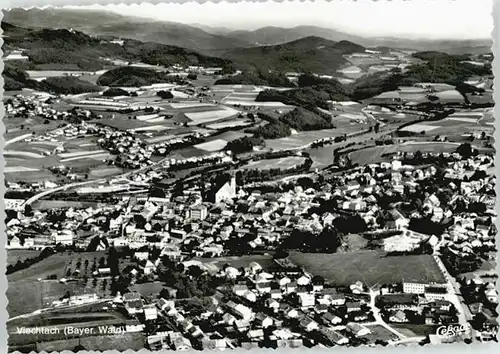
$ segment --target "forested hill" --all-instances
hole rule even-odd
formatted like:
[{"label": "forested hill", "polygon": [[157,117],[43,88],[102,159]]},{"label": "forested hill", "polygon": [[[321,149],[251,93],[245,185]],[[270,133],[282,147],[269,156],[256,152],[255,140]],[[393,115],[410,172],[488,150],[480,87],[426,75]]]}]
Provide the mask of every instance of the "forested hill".
[{"label": "forested hill", "polygon": [[278,45],[248,48],[239,48],[229,51],[222,56],[231,60],[237,65],[244,68],[252,68],[269,69],[282,72],[291,71],[312,72],[316,73],[333,74],[347,62],[342,55],[358,52],[364,52],[365,48],[352,42],[346,41],[335,42],[318,37],[311,36],[290,42]]},{"label": "forested hill", "polygon": [[82,70],[97,70],[109,67],[110,63],[104,60],[106,58],[130,61],[139,61],[150,64],[170,65],[177,63],[183,65],[224,66],[230,63],[229,60],[208,56],[184,48],[154,43],[142,42],[135,40],[125,40],[123,45],[103,40],[97,37],[91,36],[79,31],[64,29],[41,29],[37,30],[20,28],[7,23],[2,23],[4,34],[5,51],[20,48],[27,54],[32,65],[47,64],[73,65]]}]

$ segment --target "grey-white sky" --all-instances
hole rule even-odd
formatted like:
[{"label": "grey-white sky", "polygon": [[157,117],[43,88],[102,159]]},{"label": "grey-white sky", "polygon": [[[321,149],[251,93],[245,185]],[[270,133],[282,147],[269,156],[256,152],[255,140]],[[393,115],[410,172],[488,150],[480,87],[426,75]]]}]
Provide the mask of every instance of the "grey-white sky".
[{"label": "grey-white sky", "polygon": [[[208,2],[201,4],[196,2],[151,4],[147,3],[106,5],[88,5],[86,0],[71,1],[73,9],[76,4],[86,4],[78,8],[109,10],[124,15],[145,17],[157,20],[173,21],[189,24],[198,23],[211,26],[221,26],[237,29],[255,29],[266,26],[291,27],[301,25],[314,25],[366,36],[389,36],[436,39],[441,38],[470,39],[490,37],[493,26],[492,10],[494,0],[397,0],[387,1],[357,0],[336,0],[328,2],[323,0],[310,1],[258,2],[220,2],[216,3]],[[60,5],[62,0],[54,0],[48,3]],[[19,2],[36,0],[12,0],[13,3]],[[37,0],[42,5],[42,0]]]}]

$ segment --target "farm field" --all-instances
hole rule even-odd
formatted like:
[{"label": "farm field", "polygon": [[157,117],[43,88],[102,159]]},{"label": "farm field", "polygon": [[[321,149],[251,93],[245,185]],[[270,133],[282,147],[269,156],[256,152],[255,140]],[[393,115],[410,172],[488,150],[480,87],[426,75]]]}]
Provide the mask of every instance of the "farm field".
[{"label": "farm field", "polygon": [[184,113],[186,117],[192,121],[191,123],[188,123],[188,125],[197,125],[207,123],[224,119],[237,115],[240,111],[227,107],[222,108],[224,109],[216,110],[211,110],[207,111],[195,112]]},{"label": "farm field", "polygon": [[54,254],[39,262],[32,265],[28,268],[20,270],[8,275],[9,285],[12,282],[33,280],[35,281],[39,278],[45,278],[50,275],[55,275],[60,279],[64,274],[64,269],[68,261],[72,257],[67,254]]},{"label": "farm field", "polygon": [[[32,312],[41,308],[49,306],[53,301],[58,300],[68,291],[74,294],[80,294],[84,292],[84,287],[78,283],[72,283],[64,284],[60,283],[56,280],[50,280],[39,282],[32,279],[30,280],[24,280],[14,281],[8,280],[9,286],[6,293],[8,301],[7,310],[10,317],[12,317]],[[12,274],[14,276],[17,272]]]},{"label": "farm field", "polygon": [[18,261],[23,261],[27,259],[37,257],[41,252],[42,251],[34,250],[8,250],[7,253],[7,265],[14,264]]},{"label": "farm field", "polygon": [[328,254],[291,252],[289,258],[296,265],[302,267],[307,271],[314,275],[319,275],[325,278],[326,282],[338,285],[349,285],[359,280],[371,287],[383,284],[391,284],[400,282],[403,280],[410,282],[429,282],[444,283],[445,280],[438,266],[431,255],[391,256],[386,258],[386,253],[374,251],[361,251],[356,252],[337,254]]},{"label": "farm field", "polygon": [[[49,171],[50,167],[63,165],[73,169],[74,173],[87,174],[87,178],[100,178],[100,175],[109,176],[120,171],[110,169],[103,161],[111,156],[108,151],[99,148],[95,136],[81,136],[69,138],[58,134],[56,130],[50,131],[40,131],[35,136],[29,135],[22,139],[12,139],[5,154],[6,162],[6,177],[9,182],[28,181],[28,182],[49,180],[58,183],[64,183],[68,180],[63,176],[57,176]],[[56,147],[63,147],[65,151],[57,153]],[[91,169],[95,173],[89,173]]]},{"label": "farm field", "polygon": [[429,334],[435,334],[437,326],[432,325],[418,324],[407,324],[391,323],[390,326],[397,330],[397,331],[410,337],[415,336],[425,336]]},{"label": "farm field", "polygon": [[227,144],[227,141],[222,139],[217,139],[215,140],[195,145],[194,147],[201,150],[208,152],[215,152],[224,149]]},{"label": "farm field", "polygon": [[[126,318],[118,312],[97,310],[92,312],[80,312],[78,311],[74,313],[52,312],[32,317],[23,321],[22,325],[32,327],[49,325],[60,329],[59,333],[49,334],[16,334],[15,329],[18,324],[14,321],[8,325],[9,345],[23,345],[37,343],[38,350],[48,350],[46,351],[70,349],[71,351],[78,343],[73,345],[72,341],[77,339],[63,332],[63,328],[68,326],[77,327],[93,328],[93,333],[79,336],[80,344],[85,347],[84,343],[91,344],[99,344],[89,348],[103,350],[122,348],[123,351],[127,347],[122,345],[132,345],[131,348],[140,349],[139,344],[142,344],[142,333],[124,333],[119,335],[109,336],[100,335],[97,326],[102,325],[107,325],[124,326]],[[116,337],[122,340],[119,345],[116,339]]]},{"label": "farm field", "polygon": [[349,155],[353,163],[357,163],[362,165],[390,160],[390,157],[383,155],[395,154],[399,152],[414,152],[418,150],[422,152],[434,153],[447,152],[451,153],[455,151],[460,144],[451,142],[405,142],[407,143],[378,146],[374,146],[352,152]]},{"label": "farm field", "polygon": [[231,120],[231,121],[216,123],[205,126],[209,129],[217,130],[220,129],[235,127],[244,126],[248,126],[249,122],[241,120]]},{"label": "farm field", "polygon": [[341,127],[334,129],[317,130],[315,131],[299,132],[288,137],[277,139],[270,140],[266,140],[266,148],[276,150],[295,149],[304,146],[311,143],[316,140],[324,138],[340,136],[354,132],[359,131],[361,126],[357,124],[353,124],[345,127]]},{"label": "farm field", "polygon": [[242,169],[250,169],[267,170],[276,168],[285,169],[289,169],[299,165],[304,162],[304,158],[296,156],[290,156],[282,158],[274,159],[267,159],[255,161],[248,164],[242,167]]},{"label": "farm field", "polygon": [[92,169],[89,174],[89,175],[93,177],[100,178],[116,175],[122,173],[123,171],[122,169],[117,167],[111,166],[112,167],[105,168],[105,167],[98,169]]},{"label": "farm field", "polygon": [[416,133],[420,133],[424,130],[426,134],[433,136],[438,135],[445,135],[449,140],[453,140],[465,134],[472,134],[470,133],[480,134],[484,131],[488,134],[492,134],[494,130],[494,120],[491,112],[486,111],[481,113],[482,116],[475,112],[468,113],[464,112],[457,115],[457,114],[452,115],[442,120],[437,121],[413,124],[402,129],[402,131],[408,131]]},{"label": "farm field", "polygon": [[[7,291],[8,305],[8,311],[11,317],[26,313],[28,313],[47,306],[55,300],[58,300],[67,291],[73,294],[80,294],[86,292],[95,292],[100,296],[105,295],[109,295],[109,283],[105,291],[102,285],[103,279],[98,279],[94,287],[93,281],[90,277],[95,257],[98,265],[101,257],[107,258],[104,252],[88,252],[79,254],[77,258],[74,254],[65,253],[52,255],[45,259],[26,268],[15,272],[7,276],[9,286]],[[83,281],[71,282],[64,284],[57,281],[59,280],[47,280],[37,281],[38,278],[46,279],[48,276],[55,275],[58,279],[73,274],[77,270],[81,271],[77,277],[82,280],[84,275],[87,275],[89,279],[85,285]],[[89,265],[85,267],[85,260],[89,260]]]},{"label": "farm field", "polygon": [[103,351],[111,350],[124,351],[129,350],[138,351],[144,348],[144,337],[143,333],[127,333],[117,336],[92,336],[70,339],[66,339],[55,341],[43,342],[24,347],[26,347],[37,352],[44,351],[48,353],[53,352],[70,351],[75,349],[78,345],[93,351]]}]

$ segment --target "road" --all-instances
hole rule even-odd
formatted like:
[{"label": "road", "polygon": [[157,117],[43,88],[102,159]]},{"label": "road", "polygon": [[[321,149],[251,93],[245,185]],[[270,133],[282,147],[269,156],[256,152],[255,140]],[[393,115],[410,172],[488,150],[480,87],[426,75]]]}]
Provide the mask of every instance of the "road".
[{"label": "road", "polygon": [[450,275],[448,271],[436,251],[433,255],[435,260],[443,274],[447,283],[448,293],[446,299],[452,303],[456,308],[458,313],[459,323],[460,324],[471,330],[470,335],[472,336],[471,340],[475,340],[479,334],[476,330],[472,329],[469,323],[474,318],[468,306],[462,301],[463,297],[460,290],[460,286],[454,277]]},{"label": "road", "polygon": [[[405,339],[408,337],[407,336],[399,332],[390,326],[385,322],[380,314],[380,310],[375,306],[375,301],[377,294],[376,290],[370,289],[369,288],[370,302],[370,306],[372,310],[374,318],[375,318],[375,322],[369,323],[372,325],[379,325],[383,327],[397,336],[401,339]],[[370,324],[365,324],[368,325]]]},{"label": "road", "polygon": [[33,136],[32,133],[28,133],[30,134],[26,134],[16,137],[5,142],[4,147],[4,148],[8,145],[16,142],[21,141],[29,137]]},{"label": "road", "polygon": [[42,198],[47,196],[58,192],[68,190],[77,187],[86,186],[84,185],[103,183],[111,180],[122,179],[126,180],[129,177],[142,172],[146,170],[151,169],[160,165],[164,163],[169,158],[164,158],[164,159],[145,167],[135,170],[129,171],[120,175],[114,176],[107,179],[102,179],[71,183],[66,185],[43,191],[31,197],[24,202],[21,206],[29,205]]}]

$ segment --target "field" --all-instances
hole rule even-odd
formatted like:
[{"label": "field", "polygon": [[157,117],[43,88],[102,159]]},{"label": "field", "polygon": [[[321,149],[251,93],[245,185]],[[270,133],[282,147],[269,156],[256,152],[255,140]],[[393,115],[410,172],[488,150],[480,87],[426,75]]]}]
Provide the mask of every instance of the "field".
[{"label": "field", "polygon": [[[7,276],[9,286],[7,290],[7,297],[9,301],[7,308],[11,317],[31,312],[46,306],[63,296],[66,291],[75,294],[80,294],[86,292],[94,292],[100,295],[109,295],[109,281],[104,291],[102,285],[103,279],[99,279],[94,287],[92,283],[91,274],[91,269],[95,258],[98,265],[101,257],[107,258],[103,252],[80,253],[77,257],[68,253],[60,254],[55,254],[25,269],[12,273]],[[73,273],[78,269],[80,272],[78,282],[70,282],[66,284],[60,283],[56,280],[47,280],[37,281],[38,277],[44,279],[51,275],[55,275],[59,279]],[[86,284],[84,283],[82,277],[86,274],[89,278]],[[85,260],[89,260],[88,267],[85,266]]]},{"label": "field", "polygon": [[[103,161],[111,156],[108,152],[99,148],[96,137],[90,136],[65,137],[59,129],[54,129],[52,124],[40,124],[41,126],[53,129],[38,130],[36,135],[25,134],[9,140],[8,148],[4,155],[6,159],[6,177],[8,181],[26,181],[31,182],[49,180],[58,183],[67,183],[67,178],[62,175],[57,176],[49,171],[50,167],[63,165],[72,169],[83,178],[84,174],[91,179],[114,174],[121,171],[117,169],[112,169]],[[56,151],[57,147],[65,149],[61,152]],[[38,120],[32,119],[34,125]],[[89,173],[91,169],[93,173]]]},{"label": "field", "polygon": [[[106,351],[110,350],[123,351],[130,350],[137,351],[144,348],[144,337],[143,333],[126,333],[122,335],[104,336],[92,336],[54,341],[44,342],[21,346],[24,348],[28,348],[32,351],[39,352],[52,352],[71,351],[78,346],[82,346],[87,349],[95,351]],[[9,349],[15,350],[14,344],[9,344]]]},{"label": "field", "polygon": [[316,140],[326,138],[340,136],[354,132],[358,131],[361,129],[365,129],[362,125],[358,124],[348,124],[348,125],[332,129],[317,130],[315,131],[299,132],[288,137],[277,139],[269,140],[265,140],[267,149],[281,150],[290,149],[295,149],[306,145],[311,143]]},{"label": "field", "polygon": [[148,282],[150,283],[133,284],[135,285],[131,286],[130,291],[134,292],[138,292],[143,296],[152,297],[156,297],[161,291],[164,287],[163,283],[157,282]]},{"label": "field", "polygon": [[[112,325],[123,327],[125,323],[126,318],[118,312],[103,310],[102,306],[98,309],[95,305],[93,310],[87,306],[81,306],[79,310],[68,312],[58,310],[24,319],[11,321],[8,326],[9,338],[9,346],[35,345],[37,351],[45,351],[49,352],[53,351],[72,350],[79,344],[86,348],[97,350],[106,350],[115,349],[122,350],[129,349],[137,350],[143,348],[143,337],[142,333],[125,333],[117,335],[102,335],[96,327],[100,325]],[[28,327],[39,327],[48,326],[59,329],[58,333],[50,334],[16,334],[16,328],[21,325]],[[63,328],[67,326],[93,329],[91,334],[77,335],[65,334]]]},{"label": "field", "polygon": [[373,251],[360,251],[356,252],[337,254],[311,254],[295,252],[291,252],[289,258],[293,263],[304,268],[307,271],[315,275],[323,276],[327,282],[337,285],[349,285],[357,281],[361,281],[368,286],[377,286],[383,284],[392,284],[401,282],[403,279],[408,282],[428,282],[445,283],[444,277],[431,255],[392,256],[387,258],[385,253]]},{"label": "field", "polygon": [[223,149],[224,149],[228,142],[222,139],[217,139],[215,140],[199,144],[194,146],[195,148],[200,149],[207,152],[212,152],[219,151]]},{"label": "field", "polygon": [[41,251],[35,250],[8,250],[7,253],[7,264],[10,265],[10,264],[14,264],[18,261],[23,261],[29,258],[33,258],[39,255]]},{"label": "field", "polygon": [[27,73],[31,79],[35,80],[38,79],[52,77],[62,77],[67,76],[71,74],[85,75],[94,76],[92,72],[79,71],[75,70],[76,71],[67,70],[69,71],[49,70],[35,70],[33,71],[27,71]]},{"label": "field", "polygon": [[493,113],[491,108],[482,109],[458,111],[442,120],[431,122],[420,123],[406,127],[402,130],[419,133],[424,130],[431,135],[441,135],[445,136],[451,141],[460,141],[461,136],[473,133],[477,134],[481,134],[483,131],[489,135],[493,134],[494,128],[494,120]]},{"label": "field", "polygon": [[423,325],[425,324],[420,325],[414,324],[403,324],[391,323],[391,326],[399,332],[409,337],[418,336],[425,336],[429,334],[435,334],[436,330],[436,326],[432,325]]},{"label": "field", "polygon": [[241,120],[230,120],[232,121],[216,123],[205,126],[209,129],[217,130],[220,129],[229,128],[234,127],[245,126],[249,124],[248,122]]},{"label": "field", "polygon": [[191,125],[197,125],[207,123],[224,119],[237,115],[239,111],[226,107],[224,109],[195,112],[184,113],[186,117],[192,121]]},{"label": "field", "polygon": [[406,127],[401,130],[404,131],[416,133],[426,132],[426,133],[435,129],[441,128],[440,127],[435,125],[431,125],[419,123],[418,123]]},{"label": "field", "polygon": [[8,301],[7,310],[10,317],[26,314],[50,305],[53,301],[58,300],[68,291],[73,294],[80,294],[84,293],[84,287],[78,283],[72,283],[64,284],[60,283],[56,280],[48,280],[40,282],[33,280],[28,280],[14,281],[8,280],[9,285],[6,293]]},{"label": "field", "polygon": [[267,159],[255,161],[248,164],[242,167],[242,169],[250,169],[267,170],[277,168],[279,168],[283,170],[290,169],[304,162],[304,158],[296,156],[291,156],[277,159]]},{"label": "field", "polygon": [[374,325],[370,326],[366,326],[371,332],[371,333],[363,337],[366,338],[371,342],[375,342],[377,340],[383,340],[387,341],[396,340],[398,339],[398,337],[390,331],[380,325]]},{"label": "field", "polygon": [[386,161],[391,160],[390,156],[383,156],[386,154],[395,154],[399,152],[413,152],[417,151],[433,153],[437,153],[446,152],[451,153],[455,151],[460,144],[459,143],[445,142],[407,142],[405,143],[370,147],[349,153],[349,155],[353,163],[357,163],[361,165]]}]

